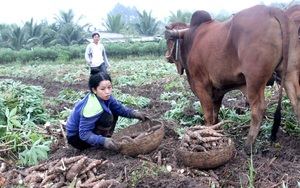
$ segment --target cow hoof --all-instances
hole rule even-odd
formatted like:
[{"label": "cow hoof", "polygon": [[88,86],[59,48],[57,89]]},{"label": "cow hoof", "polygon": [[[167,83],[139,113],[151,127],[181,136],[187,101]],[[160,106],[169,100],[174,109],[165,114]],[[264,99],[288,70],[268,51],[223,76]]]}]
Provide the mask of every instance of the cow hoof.
[{"label": "cow hoof", "polygon": [[276,142],[277,136],[277,135],[272,133],[270,137],[271,142],[274,142],[272,143]]},{"label": "cow hoof", "polygon": [[246,146],[245,145],[244,150],[247,155],[251,155],[252,154],[251,147],[250,146]]}]

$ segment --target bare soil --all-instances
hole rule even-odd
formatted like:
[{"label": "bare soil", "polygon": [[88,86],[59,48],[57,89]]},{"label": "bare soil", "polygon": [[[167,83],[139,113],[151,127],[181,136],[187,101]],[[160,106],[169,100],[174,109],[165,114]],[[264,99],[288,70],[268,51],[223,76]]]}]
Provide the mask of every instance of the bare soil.
[{"label": "bare soil", "polygon": [[[232,160],[221,166],[215,169],[201,170],[183,165],[177,158],[176,151],[180,143],[179,136],[175,131],[180,125],[162,120],[162,115],[171,108],[171,104],[159,101],[159,98],[164,89],[163,83],[152,83],[147,85],[119,88],[125,93],[135,96],[142,96],[151,99],[151,103],[141,111],[147,112],[154,119],[162,121],[166,128],[164,139],[157,149],[148,154],[135,157],[130,157],[114,152],[101,149],[93,148],[83,151],[79,151],[65,144],[64,136],[60,135],[54,135],[57,139],[51,147],[48,160],[40,162],[46,164],[58,159],[74,157],[80,155],[84,155],[92,159],[107,160],[110,164],[101,166],[97,169],[99,174],[106,173],[106,179],[115,179],[121,183],[110,187],[171,188],[240,187],[250,187],[250,172],[254,172],[254,187],[281,187],[285,186],[291,188],[299,187],[300,177],[300,142],[298,137],[286,136],[284,130],[280,129],[277,140],[278,144],[265,144],[260,146],[256,153],[252,156],[253,168],[251,164],[250,156],[246,155],[243,150],[244,141],[249,129],[248,126],[237,128],[232,128],[228,130],[234,140],[236,150],[235,155]],[[57,97],[60,90],[65,89],[87,92],[87,82],[72,84],[56,82],[40,79],[33,79],[21,78],[17,79],[25,84],[39,85],[46,89],[45,98]],[[245,101],[242,96],[238,94],[233,94],[236,96],[227,96],[222,103],[228,108],[233,108],[242,114],[245,107]],[[45,106],[51,109],[53,115],[61,111],[64,107],[73,108],[73,104],[65,104],[63,103],[56,106]],[[16,187],[14,179],[10,178],[2,187]],[[24,171],[27,169],[19,169],[11,164],[7,172],[14,170]],[[193,110],[186,108],[185,114],[194,115]],[[192,102],[197,101],[197,97],[192,97],[188,100]],[[158,154],[161,154],[161,164],[157,160]],[[234,101],[227,101],[228,97],[238,99]],[[167,165],[171,165],[171,171],[165,170]],[[187,83],[186,89],[190,89]],[[63,186],[68,187],[67,183]],[[148,91],[150,87],[152,92]]]}]

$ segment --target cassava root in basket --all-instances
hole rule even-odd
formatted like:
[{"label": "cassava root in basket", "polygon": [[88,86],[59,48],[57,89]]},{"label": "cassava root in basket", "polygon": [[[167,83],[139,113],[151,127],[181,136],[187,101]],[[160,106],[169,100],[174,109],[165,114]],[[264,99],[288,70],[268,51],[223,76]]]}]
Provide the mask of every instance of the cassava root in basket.
[{"label": "cassava root in basket", "polygon": [[87,188],[100,186],[104,184],[119,184],[115,179],[105,179],[106,175],[105,173],[98,173],[96,168],[109,163],[106,161],[88,158],[87,156],[81,155],[69,158],[58,159],[49,163],[45,163],[30,167],[25,171],[21,171],[15,169],[5,173],[4,177],[7,183],[12,182],[16,183],[19,187],[20,185],[34,187],[56,187],[69,186],[75,180],[75,187],[83,187]]},{"label": "cassava root in basket", "polygon": [[121,144],[123,144],[130,143],[135,141],[142,140],[148,135],[153,133],[160,128],[161,128],[161,125],[155,125],[157,126],[153,126],[148,129],[147,130],[143,132],[133,133],[130,135],[123,136],[120,140],[121,140]]},{"label": "cassava root in basket", "polygon": [[181,148],[187,149],[188,151],[199,152],[206,152],[210,150],[220,149],[226,147],[224,146],[228,146],[229,142],[228,138],[223,135],[224,130],[216,130],[226,123],[231,122],[231,121],[226,120],[212,126],[198,126],[190,127],[186,132],[181,141]]}]

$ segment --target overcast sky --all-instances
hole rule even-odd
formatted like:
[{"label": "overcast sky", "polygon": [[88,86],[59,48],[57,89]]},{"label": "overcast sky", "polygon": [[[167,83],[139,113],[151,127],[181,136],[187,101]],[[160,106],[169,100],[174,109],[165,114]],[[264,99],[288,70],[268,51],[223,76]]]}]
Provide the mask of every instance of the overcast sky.
[{"label": "overcast sky", "polygon": [[224,10],[230,13],[233,13],[257,4],[263,3],[268,6],[272,2],[280,2],[289,3],[293,0],[208,0],[160,0],[162,1],[154,0],[150,1],[140,0],[8,0],[0,6],[0,23],[5,23],[9,24],[14,23],[21,25],[32,18],[38,23],[45,18],[50,23],[54,22],[53,18],[55,14],[59,15],[59,10],[67,11],[71,8],[74,12],[77,19],[80,15],[84,15],[83,23],[91,23],[96,26],[101,24],[103,18],[107,18],[107,14],[111,11],[116,4],[119,3],[125,6],[133,7],[134,6],[141,12],[145,10],[148,12],[152,11],[152,16],[160,20],[169,16],[171,11],[175,13],[179,10],[193,12],[196,10],[205,10],[212,13],[217,13]]}]

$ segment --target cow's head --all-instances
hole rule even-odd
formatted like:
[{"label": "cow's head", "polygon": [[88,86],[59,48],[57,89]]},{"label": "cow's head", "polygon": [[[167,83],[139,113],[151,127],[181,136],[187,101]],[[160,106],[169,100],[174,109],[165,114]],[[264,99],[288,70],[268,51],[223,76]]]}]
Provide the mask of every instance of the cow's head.
[{"label": "cow's head", "polygon": [[171,24],[170,25],[165,27],[166,29],[165,33],[165,37],[167,45],[167,51],[165,55],[165,60],[170,63],[175,63],[179,74],[182,75],[183,73],[184,68],[182,66],[179,59],[181,59],[181,57],[179,49],[179,45],[180,39],[182,39],[184,37],[184,33],[188,30],[188,26],[186,23],[180,22],[176,22]]}]

